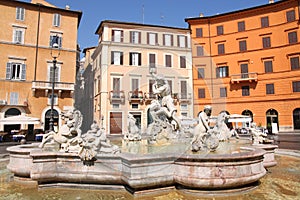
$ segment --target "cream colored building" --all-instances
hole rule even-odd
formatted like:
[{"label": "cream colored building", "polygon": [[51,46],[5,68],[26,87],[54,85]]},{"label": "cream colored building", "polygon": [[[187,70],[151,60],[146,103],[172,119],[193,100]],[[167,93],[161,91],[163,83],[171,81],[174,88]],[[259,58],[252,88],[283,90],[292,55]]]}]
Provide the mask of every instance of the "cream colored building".
[{"label": "cream colored building", "polygon": [[[49,116],[52,86],[51,81],[53,70],[52,56],[58,56],[57,61],[57,68],[55,72],[55,89],[54,94],[55,128],[58,129],[61,124],[59,113],[64,110],[74,106],[73,96],[76,74],[78,53],[77,36],[77,32],[82,14],[80,11],[71,11],[68,5],[66,8],[58,8],[42,0],[35,0],[30,3],[18,1],[2,0],[0,3],[0,11],[1,15],[0,22],[0,105],[0,119],[8,117],[12,115],[24,115],[39,118],[42,123],[34,125],[35,129],[49,130]],[[26,129],[27,125],[6,125],[0,124],[0,131],[4,131],[8,132],[12,129]],[[51,55],[52,43],[58,43],[59,47],[53,50]],[[34,128],[30,126],[31,132]]]},{"label": "cream colored building", "polygon": [[107,20],[101,22],[95,33],[99,35],[98,46],[93,50],[91,65],[93,70],[94,84],[94,120],[103,125],[109,134],[119,134],[127,131],[127,116],[130,112],[137,120],[137,125],[141,128],[142,132],[146,130],[147,126],[151,121],[148,111],[151,102],[155,97],[152,92],[152,85],[154,81],[149,72],[149,68],[154,68],[158,74],[164,75],[171,87],[178,116],[182,116],[193,117],[192,70],[192,57],[190,43],[190,33],[189,29],[152,25],[125,22],[111,21]]}]

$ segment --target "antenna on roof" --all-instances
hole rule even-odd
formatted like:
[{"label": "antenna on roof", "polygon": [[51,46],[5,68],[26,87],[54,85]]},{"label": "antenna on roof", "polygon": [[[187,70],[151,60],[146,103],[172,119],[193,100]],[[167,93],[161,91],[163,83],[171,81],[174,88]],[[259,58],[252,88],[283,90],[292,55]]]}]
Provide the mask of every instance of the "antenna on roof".
[{"label": "antenna on roof", "polygon": [[160,21],[161,19],[161,24],[164,24],[164,16],[161,12]]},{"label": "antenna on roof", "polygon": [[144,25],[144,3],[142,6],[142,22]]}]

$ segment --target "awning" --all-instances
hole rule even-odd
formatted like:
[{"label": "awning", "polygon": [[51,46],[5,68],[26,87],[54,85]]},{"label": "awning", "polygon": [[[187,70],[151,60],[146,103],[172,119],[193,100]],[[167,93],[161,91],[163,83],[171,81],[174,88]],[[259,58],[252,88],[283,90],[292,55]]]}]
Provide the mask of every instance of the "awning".
[{"label": "awning", "polygon": [[0,119],[0,124],[8,125],[17,124],[40,124],[40,120],[37,118],[31,117],[20,115],[16,116],[15,116],[4,118],[5,119]]},{"label": "awning", "polygon": [[233,115],[229,115],[228,123],[229,122],[251,122],[252,120],[252,118],[251,117],[246,115],[232,114]]}]

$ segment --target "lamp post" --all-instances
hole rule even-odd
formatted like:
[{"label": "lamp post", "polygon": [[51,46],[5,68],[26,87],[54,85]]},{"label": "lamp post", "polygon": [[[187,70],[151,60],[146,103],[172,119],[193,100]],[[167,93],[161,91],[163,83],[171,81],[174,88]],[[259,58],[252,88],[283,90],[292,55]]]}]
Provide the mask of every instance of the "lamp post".
[{"label": "lamp post", "polygon": [[[52,46],[51,51],[51,55],[53,59],[52,62],[53,62],[52,83],[51,101],[51,107],[50,116],[49,129],[50,131],[54,131],[54,108],[53,110],[54,104],[54,96],[55,80],[55,73],[57,66],[56,67],[57,61],[57,59],[60,53],[58,44],[56,43],[55,42]],[[56,54],[53,53],[53,49],[57,49],[58,53]]]}]

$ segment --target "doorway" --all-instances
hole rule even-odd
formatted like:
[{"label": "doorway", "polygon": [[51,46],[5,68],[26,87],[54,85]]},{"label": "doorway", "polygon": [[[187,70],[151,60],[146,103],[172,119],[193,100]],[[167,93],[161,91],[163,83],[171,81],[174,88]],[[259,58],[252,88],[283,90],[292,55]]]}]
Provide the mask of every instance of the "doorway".
[{"label": "doorway", "polygon": [[122,112],[111,112],[110,115],[110,134],[122,134]]},{"label": "doorway", "polygon": [[293,119],[294,129],[300,129],[300,108],[296,108],[293,112]]},{"label": "doorway", "polygon": [[269,133],[278,133],[279,127],[278,116],[278,112],[274,109],[269,109],[266,113],[267,128]]}]

